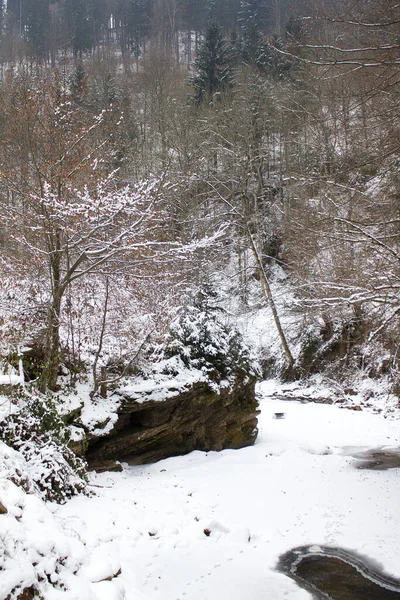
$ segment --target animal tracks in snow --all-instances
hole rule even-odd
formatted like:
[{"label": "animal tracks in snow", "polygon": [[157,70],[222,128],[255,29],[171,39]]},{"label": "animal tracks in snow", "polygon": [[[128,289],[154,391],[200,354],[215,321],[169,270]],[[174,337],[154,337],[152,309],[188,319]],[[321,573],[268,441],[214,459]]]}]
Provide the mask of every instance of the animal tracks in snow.
[{"label": "animal tracks in snow", "polygon": [[[183,584],[180,592],[175,600],[183,600],[189,597],[192,590],[196,589],[196,594],[205,600],[209,598],[214,600],[215,594],[215,586],[221,583],[232,576],[233,571],[240,572],[245,569],[245,565],[251,558],[251,550],[257,549],[257,545],[252,544],[248,542],[249,535],[248,531],[239,531],[232,532],[228,532],[223,540],[221,537],[213,541],[219,548],[218,556],[219,560],[213,563],[208,553],[198,560],[196,563],[199,569],[203,566],[203,570],[199,570],[197,576]],[[216,523],[213,523],[214,531],[218,528]],[[221,524],[219,529],[226,530],[226,528]],[[236,538],[237,541],[231,541],[231,538]],[[245,549],[242,544],[246,545]]]},{"label": "animal tracks in snow", "polygon": [[[275,568],[278,556],[292,548],[307,544],[332,545],[357,549],[377,560],[384,560],[388,572],[398,573],[400,525],[398,506],[398,474],[394,471],[358,470],[349,452],[366,448],[395,448],[398,444],[398,425],[373,415],[342,410],[335,406],[289,403],[266,399],[260,418],[261,433],[254,447],[208,454],[197,452],[145,467],[125,467],[122,473],[97,475],[93,481],[101,486],[93,499],[77,498],[56,510],[69,534],[70,544],[77,544],[77,535],[90,552],[99,546],[105,562],[117,559],[121,562],[121,576],[106,584],[110,587],[121,586],[126,600],[242,600],[246,598],[270,598],[274,600],[306,600],[308,594]],[[273,420],[270,415],[275,412],[286,412],[288,418]],[[114,600],[111,594],[101,597]]]}]

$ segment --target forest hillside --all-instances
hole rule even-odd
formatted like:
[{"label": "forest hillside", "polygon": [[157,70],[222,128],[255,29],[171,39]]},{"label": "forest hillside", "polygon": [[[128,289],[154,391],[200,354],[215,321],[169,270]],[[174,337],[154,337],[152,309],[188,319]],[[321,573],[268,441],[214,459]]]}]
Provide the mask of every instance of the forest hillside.
[{"label": "forest hillside", "polygon": [[[168,600],[185,596],[178,584],[183,573],[170,564],[176,548],[185,572],[197,583],[193,600],[204,599],[203,584],[219,599],[260,598],[266,586],[257,576],[267,569],[272,597],[306,598],[309,594],[275,569],[280,552],[290,557],[293,547],[325,556],[327,544],[359,549],[374,557],[384,547],[389,571],[396,572],[399,528],[395,480],[377,481],[375,473],[355,476],[351,465],[398,464],[398,435],[393,423],[400,409],[400,6],[395,0],[48,0],[9,0],[0,4],[0,521],[0,597],[10,600],[82,600],[158,598],[159,585]],[[377,567],[358,569],[361,557],[347,559],[359,573],[374,573]],[[253,581],[253,597],[243,590],[243,581]],[[224,583],[210,575],[222,565]],[[210,564],[205,573],[198,569],[202,560]],[[354,488],[354,498],[341,493]]]},{"label": "forest hillside", "polygon": [[[42,391],[58,389],[57,376],[68,373],[72,385],[85,373],[92,371],[94,391],[99,388],[100,370],[132,368],[149,340],[162,338],[176,309],[195,304],[199,294],[208,294],[226,321],[269,305],[273,333],[279,340],[271,353],[266,342],[258,358],[266,369],[291,379],[326,370],[339,378],[356,369],[373,378],[385,375],[396,393],[398,382],[399,69],[398,6],[393,2],[353,3],[221,0],[198,2],[170,0],[95,0],[42,1],[18,3],[9,1],[2,9],[0,169],[1,221],[0,345],[4,373],[18,372],[21,357],[26,381],[35,380]],[[236,298],[230,315],[226,297]]]}]

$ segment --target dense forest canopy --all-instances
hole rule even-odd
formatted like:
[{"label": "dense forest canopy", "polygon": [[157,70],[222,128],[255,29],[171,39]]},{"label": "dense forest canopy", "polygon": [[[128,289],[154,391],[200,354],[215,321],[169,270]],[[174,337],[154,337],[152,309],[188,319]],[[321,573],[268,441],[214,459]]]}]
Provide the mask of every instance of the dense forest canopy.
[{"label": "dense forest canopy", "polygon": [[111,43],[119,43],[122,54],[127,52],[138,54],[143,50],[143,46],[150,37],[160,39],[165,46],[174,46],[180,34],[193,32],[198,35],[203,33],[208,22],[216,22],[229,34],[237,30],[246,31],[251,24],[257,24],[261,31],[279,33],[283,23],[287,20],[288,8],[284,0],[253,0],[249,1],[233,0],[64,0],[57,1],[44,0],[9,0],[2,7],[3,57],[7,60],[14,60],[20,44],[33,60],[56,60],[58,53],[72,50],[77,55]]},{"label": "dense forest canopy", "polygon": [[[278,363],[294,375],[320,369],[336,358],[342,366],[367,369],[370,374],[387,372],[397,383],[399,291],[399,67],[399,5],[394,1],[273,0],[8,0],[1,8],[0,65],[0,137],[1,351],[6,360],[24,344],[37,349],[30,377],[40,376],[41,388],[55,388],[61,362],[67,365],[73,378],[85,362],[91,362],[95,379],[97,364],[107,345],[110,365],[122,355],[134,355],[149,332],[163,330],[171,307],[191,300],[214,270],[236,262],[236,291],[244,309],[249,303],[249,285],[258,280],[283,350]],[[285,299],[275,297],[274,286],[278,268],[295,290],[295,332],[284,325]]]}]

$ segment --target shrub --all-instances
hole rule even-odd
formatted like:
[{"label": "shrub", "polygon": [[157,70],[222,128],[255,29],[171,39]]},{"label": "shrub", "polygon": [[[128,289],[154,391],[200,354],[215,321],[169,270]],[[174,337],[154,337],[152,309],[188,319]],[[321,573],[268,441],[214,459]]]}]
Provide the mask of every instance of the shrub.
[{"label": "shrub", "polygon": [[27,394],[23,392],[19,400],[21,407],[19,411],[6,417],[0,424],[0,437],[5,443],[21,453],[28,462],[30,477],[34,485],[34,489],[43,499],[63,503],[70,497],[86,490],[85,464],[67,447],[68,439],[64,424],[58,414],[53,402],[50,398],[38,393]]}]

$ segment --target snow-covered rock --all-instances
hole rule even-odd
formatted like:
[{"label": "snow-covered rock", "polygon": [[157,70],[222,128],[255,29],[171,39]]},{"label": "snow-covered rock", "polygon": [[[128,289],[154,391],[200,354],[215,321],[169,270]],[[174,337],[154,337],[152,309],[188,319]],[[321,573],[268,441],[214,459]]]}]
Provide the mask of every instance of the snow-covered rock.
[{"label": "snow-covered rock", "polygon": [[120,388],[117,393],[121,398],[118,420],[110,433],[100,439],[91,438],[87,458],[91,467],[97,470],[109,469],[111,460],[123,460],[133,464],[141,464],[158,461],[167,457],[186,453],[196,450],[221,450],[225,448],[240,448],[253,444],[257,436],[257,402],[255,398],[255,379],[222,381],[218,384],[200,378],[196,381],[190,380],[184,384],[170,379],[160,380],[158,384],[151,382],[138,381],[136,385],[132,384]]}]

